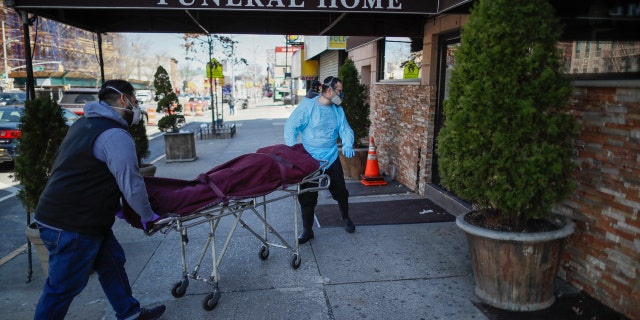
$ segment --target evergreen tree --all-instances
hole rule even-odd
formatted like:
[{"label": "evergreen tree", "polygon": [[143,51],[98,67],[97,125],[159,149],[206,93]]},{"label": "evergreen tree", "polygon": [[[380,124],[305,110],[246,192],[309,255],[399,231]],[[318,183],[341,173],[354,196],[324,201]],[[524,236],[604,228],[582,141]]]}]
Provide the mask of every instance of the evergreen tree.
[{"label": "evergreen tree", "polygon": [[578,129],[576,119],[567,113],[568,99],[572,90],[567,80],[563,78],[557,46],[560,30],[553,8],[546,0],[481,0],[476,2],[467,24],[463,27],[461,44],[455,56],[456,62],[450,82],[449,98],[445,103],[445,124],[438,137],[438,154],[443,185],[480,208],[497,213],[517,231],[522,230],[529,218],[540,218],[548,216],[552,205],[566,198],[572,190],[570,175],[574,167],[571,160],[573,140]]},{"label": "evergreen tree", "polygon": [[24,114],[21,118],[21,135],[18,150],[19,156],[15,159],[14,172],[13,178],[21,184],[23,188],[18,192],[18,197],[28,213],[35,212],[38,202],[50,175],[54,159],[58,149],[68,130],[67,126],[62,115],[62,111],[59,105],[49,98],[37,98],[37,99],[25,102]]},{"label": "evergreen tree", "polygon": [[157,112],[167,112],[167,115],[160,119],[158,123],[158,126],[161,130],[170,129],[174,132],[177,131],[177,124],[180,119],[184,119],[183,115],[173,114],[173,112],[181,112],[182,108],[174,91],[167,71],[162,66],[158,66],[157,70],[154,76],[154,86],[156,91],[154,99],[157,103]]},{"label": "evergreen tree", "polygon": [[138,160],[139,167],[142,163],[142,159],[146,157],[150,154],[148,137],[147,135],[145,123],[143,117],[138,124],[131,125],[128,130],[132,136],[134,140],[136,151],[136,153]]},{"label": "evergreen tree", "polygon": [[367,138],[369,134],[370,121],[369,117],[370,107],[367,101],[368,91],[366,85],[362,84],[357,70],[353,61],[349,57],[340,68],[338,77],[342,80],[344,96],[343,101],[341,105],[343,108],[347,119],[354,132],[355,142],[356,145],[361,145],[363,140]]}]

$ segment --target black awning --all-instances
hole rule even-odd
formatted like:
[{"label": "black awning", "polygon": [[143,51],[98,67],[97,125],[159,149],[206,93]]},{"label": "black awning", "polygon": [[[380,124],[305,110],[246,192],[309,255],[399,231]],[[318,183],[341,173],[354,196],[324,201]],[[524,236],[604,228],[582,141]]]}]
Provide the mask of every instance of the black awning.
[{"label": "black awning", "polygon": [[[418,37],[423,35],[424,23],[441,14],[467,14],[473,4],[473,0],[297,0],[149,0],[145,1],[109,0],[78,1],[74,0],[4,0],[6,6],[96,33],[124,32],[175,33],[267,34],[333,35],[348,36],[395,36]],[[640,40],[640,2],[636,0],[551,0],[564,26],[563,40]],[[352,4],[345,8],[344,3]]]}]

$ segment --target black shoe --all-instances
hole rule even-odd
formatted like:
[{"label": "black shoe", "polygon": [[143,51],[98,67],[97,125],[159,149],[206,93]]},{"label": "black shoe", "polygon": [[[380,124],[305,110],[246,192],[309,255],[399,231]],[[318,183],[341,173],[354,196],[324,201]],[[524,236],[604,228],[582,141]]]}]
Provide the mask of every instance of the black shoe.
[{"label": "black shoe", "polygon": [[143,320],[156,320],[160,318],[167,308],[163,305],[161,305],[150,309],[142,308],[140,313],[136,319]]},{"label": "black shoe", "polygon": [[353,222],[347,217],[348,218],[344,218],[343,221],[345,230],[349,233],[351,233],[355,232],[355,226]]},{"label": "black shoe", "polygon": [[298,245],[303,244],[314,238],[314,234],[313,231],[307,231],[305,230],[298,238]]}]

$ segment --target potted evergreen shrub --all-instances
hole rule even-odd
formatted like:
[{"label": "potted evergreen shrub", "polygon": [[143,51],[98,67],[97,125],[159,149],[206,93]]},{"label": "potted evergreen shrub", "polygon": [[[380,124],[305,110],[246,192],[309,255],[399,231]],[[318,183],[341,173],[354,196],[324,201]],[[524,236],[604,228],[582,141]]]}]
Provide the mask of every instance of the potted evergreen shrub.
[{"label": "potted evergreen shrub", "polygon": [[[18,147],[18,156],[15,160],[13,178],[21,184],[22,188],[17,195],[26,210],[27,216],[27,226],[26,233],[29,240],[33,243],[45,274],[48,275],[48,252],[41,240],[35,223],[31,223],[31,214],[35,212],[41,194],[48,180],[56,153],[67,132],[68,128],[63,117],[61,107],[49,98],[38,98],[25,103],[24,113],[21,118],[21,135]],[[29,262],[32,257],[29,253]],[[31,268],[28,273],[31,275]]]},{"label": "potted evergreen shrub", "polygon": [[129,127],[128,131],[132,136],[134,140],[138,162],[139,167],[141,175],[146,176],[154,176],[157,168],[152,164],[142,162],[150,153],[149,146],[149,142],[146,130],[146,125],[143,117],[137,125],[136,124]]},{"label": "potted evergreen shrub", "polygon": [[455,56],[455,64],[450,82],[449,98],[445,103],[445,124],[439,134],[437,147],[443,186],[473,204],[474,210],[457,218],[457,223],[467,234],[476,284],[475,292],[482,301],[499,308],[521,311],[544,309],[554,303],[553,282],[557,273],[563,240],[573,232],[574,223],[568,219],[550,214],[553,205],[567,198],[574,188],[570,177],[576,165],[572,161],[573,143],[579,129],[576,119],[566,111],[572,88],[562,74],[557,46],[560,28],[552,6],[545,0],[480,0],[474,4],[467,24],[463,26],[461,44]]},{"label": "potted evergreen shrub", "polygon": [[162,66],[159,66],[154,76],[154,86],[156,90],[154,100],[157,101],[157,112],[166,112],[167,114],[158,121],[158,128],[163,131],[166,131],[164,135],[166,159],[167,162],[184,161],[193,161],[197,158],[195,150],[195,137],[193,132],[179,132],[179,128],[185,121],[184,116],[176,112],[181,112],[182,108],[174,91],[167,72]]},{"label": "potted evergreen shrub", "polygon": [[368,88],[360,82],[360,77],[353,61],[349,57],[340,68],[338,77],[343,81],[343,87],[344,97],[341,105],[343,108],[347,119],[354,132],[354,147],[355,155],[351,158],[346,158],[340,150],[339,157],[344,173],[345,178],[350,179],[360,179],[360,177],[365,171],[368,153],[368,148],[370,121],[369,116],[370,106],[367,100],[368,94]]}]

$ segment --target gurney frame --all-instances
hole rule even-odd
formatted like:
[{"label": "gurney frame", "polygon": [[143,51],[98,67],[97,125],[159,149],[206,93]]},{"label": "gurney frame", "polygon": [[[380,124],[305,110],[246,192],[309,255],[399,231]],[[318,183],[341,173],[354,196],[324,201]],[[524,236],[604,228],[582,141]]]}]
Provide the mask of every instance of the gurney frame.
[{"label": "gurney frame", "polygon": [[[224,255],[239,224],[256,238],[262,242],[259,254],[260,259],[265,260],[269,257],[269,247],[276,247],[290,250],[292,254],[290,265],[294,270],[300,267],[301,260],[297,238],[299,207],[297,201],[297,195],[308,192],[315,192],[328,189],[330,182],[330,177],[322,172],[327,162],[321,162],[320,168],[294,185],[285,186],[273,191],[272,193],[251,199],[236,201],[218,205],[187,216],[169,215],[155,222],[155,226],[163,226],[156,230],[165,234],[173,230],[180,234],[181,255],[182,263],[182,280],[174,284],[171,292],[174,297],[178,298],[185,295],[190,279],[207,283],[213,286],[213,291],[205,296],[202,305],[205,310],[210,311],[216,307],[221,295],[218,285],[220,278],[218,270]],[[273,227],[267,220],[267,204],[282,200],[290,197],[293,201],[294,242],[290,244]],[[207,239],[194,266],[193,271],[189,273],[189,267],[186,255],[186,247],[189,241],[188,234],[188,229],[208,222],[210,228]],[[220,251],[216,250],[215,237],[216,231],[222,218],[231,215],[235,220]],[[252,212],[262,223],[263,229],[261,234],[249,226],[242,217],[246,211]],[[198,272],[210,247],[212,262],[212,270],[209,277],[203,277]],[[267,200],[267,196],[277,191],[283,191],[287,194],[274,197]],[[278,242],[270,242],[268,238],[270,232],[277,238]]]}]

